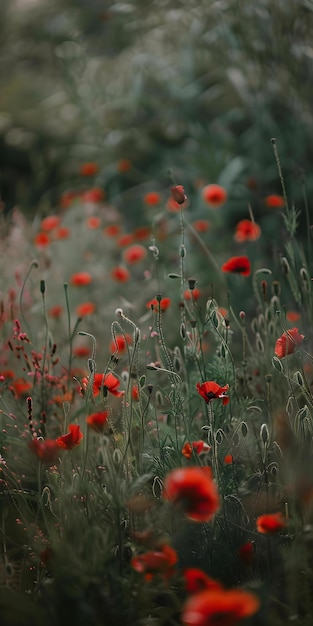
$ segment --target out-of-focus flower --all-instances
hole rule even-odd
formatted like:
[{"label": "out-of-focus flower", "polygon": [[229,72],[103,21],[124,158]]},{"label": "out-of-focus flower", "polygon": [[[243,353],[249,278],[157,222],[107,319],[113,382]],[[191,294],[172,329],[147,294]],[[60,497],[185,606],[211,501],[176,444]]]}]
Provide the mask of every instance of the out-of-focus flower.
[{"label": "out-of-focus flower", "polygon": [[228,455],[225,455],[224,459],[224,463],[230,465],[233,463],[233,456],[230,454],[226,454]]},{"label": "out-of-focus flower", "polygon": [[54,235],[54,239],[58,240],[62,240],[67,239],[70,237],[70,229],[66,227],[62,226],[61,226],[55,231]]},{"label": "out-of-focus flower", "polygon": [[135,244],[125,249],[123,253],[123,261],[129,264],[135,264],[140,262],[146,257],[147,253],[146,248],[143,246],[139,244]]},{"label": "out-of-focus flower", "polygon": [[240,221],[236,226],[234,237],[237,242],[241,243],[247,241],[256,241],[261,235],[261,229],[259,225],[252,221],[248,219],[243,219],[245,220]]},{"label": "out-of-focus flower", "polygon": [[27,381],[23,378],[19,378],[11,382],[10,387],[8,387],[10,391],[12,391],[16,399],[22,398],[25,396],[27,396],[32,388],[32,383]]},{"label": "out-of-focus flower", "polygon": [[286,320],[291,323],[298,322],[301,317],[301,313],[297,311],[291,311],[291,310],[286,312]]},{"label": "out-of-focus flower", "polygon": [[122,235],[117,239],[117,245],[122,248],[128,246],[133,243],[134,239],[133,234],[131,233],[126,233]]},{"label": "out-of-focus flower", "polygon": [[99,172],[99,167],[97,163],[95,162],[86,162],[81,165],[79,171],[80,175],[86,177],[93,176]]},{"label": "out-of-focus flower", "polygon": [[44,231],[48,231],[48,232],[54,229],[59,226],[60,222],[60,217],[55,215],[50,215],[52,216],[48,216],[41,221],[41,230]]},{"label": "out-of-focus flower", "polygon": [[176,551],[169,545],[166,544],[161,546],[159,550],[152,551],[133,557],[131,565],[136,571],[144,575],[145,580],[149,581],[153,579],[153,576],[160,575],[166,579],[173,574],[175,564],[177,563],[178,559]]},{"label": "out-of-focus flower", "polygon": [[188,518],[197,522],[206,522],[212,519],[219,508],[219,496],[209,467],[192,467],[188,468],[181,468],[173,470],[166,476],[163,493],[163,498],[181,507]]},{"label": "out-of-focus flower", "polygon": [[94,230],[98,229],[101,225],[101,220],[99,217],[95,216],[91,216],[86,220],[86,224],[89,230]]},{"label": "out-of-focus flower", "polygon": [[128,172],[132,168],[132,164],[130,160],[126,159],[121,159],[117,164],[117,169],[120,173],[124,173]]},{"label": "out-of-focus flower", "polygon": [[115,237],[119,235],[121,231],[121,229],[119,225],[117,224],[111,224],[104,227],[103,231],[104,235],[108,236],[109,237]]},{"label": "out-of-focus flower", "polygon": [[96,305],[92,302],[86,302],[82,303],[76,307],[76,313],[78,317],[85,317],[94,313],[96,309]]},{"label": "out-of-focus flower", "polygon": [[69,450],[73,449],[75,446],[79,445],[83,437],[83,433],[80,430],[80,426],[75,424],[70,424],[68,430],[69,432],[57,438],[56,441],[57,446],[64,449]]},{"label": "out-of-focus flower", "polygon": [[103,189],[99,187],[89,189],[82,194],[82,201],[85,203],[97,204],[103,201],[105,197],[105,193]]},{"label": "out-of-focus flower", "polygon": [[192,595],[186,602],[183,608],[182,615],[182,624],[185,626],[214,626],[218,624],[221,626],[235,626],[242,623],[242,619],[247,618],[254,614],[259,610],[260,604],[256,595],[247,591],[239,589],[208,589]]},{"label": "out-of-focus flower", "polygon": [[110,353],[115,353],[113,352],[117,351],[120,353],[122,353],[126,351],[128,344],[129,346],[132,342],[132,337],[131,335],[126,333],[125,335],[121,334],[116,335],[114,339],[110,342],[109,349]]},{"label": "out-of-focus flower", "polygon": [[283,196],[275,194],[267,195],[264,199],[265,205],[269,208],[282,208],[285,206],[285,202]]},{"label": "out-of-focus flower", "polygon": [[127,282],[130,278],[130,274],[129,270],[125,267],[121,266],[117,266],[111,270],[111,276],[115,281],[123,283]]},{"label": "out-of-focus flower", "polygon": [[45,248],[49,246],[51,242],[49,235],[45,232],[40,232],[35,236],[34,241],[34,245],[39,248]]},{"label": "out-of-focus flower", "polygon": [[248,541],[240,546],[239,551],[239,556],[240,560],[244,563],[244,565],[248,566],[252,565],[253,562],[255,557],[255,546],[254,542],[250,541]]},{"label": "out-of-focus flower", "polygon": [[207,232],[210,228],[210,222],[207,220],[196,220],[192,225],[195,231],[199,232],[197,233],[202,233]]},{"label": "out-of-focus flower", "polygon": [[215,184],[210,184],[203,188],[202,193],[202,197],[205,202],[212,208],[219,208],[227,201],[228,195],[226,191],[222,186]]},{"label": "out-of-focus flower", "polygon": [[60,305],[53,305],[48,311],[48,315],[49,317],[57,319],[58,318],[62,315],[63,311],[63,307]]},{"label": "out-of-focus flower", "polygon": [[192,290],[189,289],[185,290],[183,295],[185,300],[192,301],[190,300],[198,301],[201,296],[201,292],[200,289],[196,288]]},{"label": "out-of-focus flower", "polygon": [[274,351],[275,355],[279,358],[283,358],[288,355],[294,353],[297,348],[302,342],[305,336],[299,333],[298,328],[293,328],[283,333],[276,341]]},{"label": "out-of-focus flower", "polygon": [[54,439],[45,439],[33,438],[29,443],[29,447],[32,452],[36,455],[38,459],[44,463],[54,463],[55,459],[59,453],[59,447]]},{"label": "out-of-focus flower", "polygon": [[90,273],[85,271],[81,271],[83,272],[79,272],[72,275],[70,281],[73,286],[85,286],[89,285],[92,281],[92,277]]},{"label": "out-of-focus flower", "polygon": [[75,357],[82,358],[86,358],[90,357],[91,351],[90,347],[88,346],[80,345],[82,346],[76,346],[73,350],[73,354]]},{"label": "out-of-focus flower", "polygon": [[151,235],[151,228],[148,226],[140,226],[134,230],[133,235],[134,240],[140,241],[144,241],[148,239]]},{"label": "out-of-focus flower", "polygon": [[[124,391],[118,389],[120,383],[119,379],[111,373],[105,374],[99,373],[95,373],[93,380],[93,384],[92,389],[94,397],[98,396],[101,391],[104,395],[108,391],[117,397],[124,395]],[[82,380],[82,391],[85,391],[88,385],[89,381],[88,377],[84,377]]]},{"label": "out-of-focus flower", "polygon": [[107,422],[109,415],[109,411],[103,411],[99,412],[95,412],[86,417],[86,422],[89,427],[97,432],[102,432]]},{"label": "out-of-focus flower", "polygon": [[143,199],[144,203],[150,206],[154,206],[160,204],[161,200],[161,197],[159,193],[157,192],[148,192],[144,197]]},{"label": "out-of-focus flower", "polygon": [[146,306],[148,309],[152,309],[154,312],[158,312],[160,306],[161,313],[162,312],[164,312],[170,307],[171,303],[171,299],[167,297],[162,297],[164,298],[161,298],[160,302],[155,298],[147,302]]},{"label": "out-of-focus flower", "polygon": [[202,591],[206,589],[212,589],[210,590],[219,589],[223,589],[222,585],[217,581],[211,578],[204,572],[200,569],[196,568],[188,568],[184,570],[185,586],[187,593],[197,593]]},{"label": "out-of-focus flower", "polygon": [[256,526],[259,533],[269,534],[276,533],[283,529],[286,525],[286,522],[282,514],[279,511],[278,513],[266,514],[258,517],[256,521]]},{"label": "out-of-focus flower", "polygon": [[249,276],[251,271],[251,266],[249,258],[246,256],[235,256],[230,258],[222,265],[221,270],[224,272],[237,273],[241,274],[245,276]]},{"label": "out-of-focus flower", "polygon": [[229,389],[229,385],[222,386],[218,385],[215,381],[207,381],[203,383],[197,383],[196,387],[198,392],[205,401],[207,403],[213,400],[218,399],[222,399],[224,405],[229,404],[229,398],[225,395]]}]

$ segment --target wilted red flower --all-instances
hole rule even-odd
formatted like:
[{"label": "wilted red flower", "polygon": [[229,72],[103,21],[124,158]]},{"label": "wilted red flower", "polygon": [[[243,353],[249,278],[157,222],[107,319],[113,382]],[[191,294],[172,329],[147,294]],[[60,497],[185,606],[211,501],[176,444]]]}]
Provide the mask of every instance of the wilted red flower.
[{"label": "wilted red flower", "polygon": [[228,196],[225,189],[219,185],[215,184],[210,184],[203,188],[202,192],[202,196],[204,200],[210,207],[214,208],[218,208],[222,206],[226,201]]},{"label": "wilted red flower", "polygon": [[216,383],[217,382],[211,381],[207,381],[203,383],[197,383],[196,386],[198,392],[204,400],[208,403],[215,399],[223,399],[223,405],[229,404],[229,398],[225,395],[229,389],[229,385],[221,386]]},{"label": "wilted red flower", "polygon": [[187,517],[192,520],[198,522],[206,522],[212,519],[219,507],[219,496],[212,475],[210,467],[191,467],[189,468],[180,468],[172,471],[166,476],[163,493],[163,497],[173,503],[182,507]]},{"label": "wilted red flower", "polygon": [[87,227],[91,230],[95,230],[99,228],[101,225],[101,220],[99,217],[95,216],[89,216],[91,217],[87,218],[86,223]]},{"label": "wilted red flower", "polygon": [[98,432],[102,432],[107,421],[109,416],[109,411],[103,411],[99,412],[95,412],[86,417],[86,422],[89,427]]},{"label": "wilted red flower", "polygon": [[278,532],[283,529],[286,525],[286,523],[282,513],[278,512],[279,513],[265,514],[258,517],[256,521],[256,526],[259,533],[269,534]]},{"label": "wilted red flower", "polygon": [[146,257],[147,253],[146,248],[143,246],[139,244],[134,244],[126,249],[123,253],[123,258],[126,263],[131,264],[135,264],[141,261]]},{"label": "wilted red flower", "polygon": [[250,275],[251,269],[250,259],[246,256],[235,256],[230,258],[225,262],[221,268],[223,272],[239,273],[246,276]]},{"label": "wilted red flower", "polygon": [[120,226],[117,224],[109,224],[111,225],[107,225],[103,230],[103,232],[106,236],[111,237],[115,237],[119,235],[121,230]]},{"label": "wilted red flower", "polygon": [[38,459],[45,463],[50,463],[52,464],[55,460],[59,452],[59,448],[55,440],[51,439],[43,439],[33,438],[29,443],[29,447],[32,452],[36,455]]},{"label": "wilted red flower", "polygon": [[95,204],[99,203],[104,200],[105,194],[103,189],[98,187],[97,187],[89,189],[82,194],[82,201],[86,203],[91,203]]},{"label": "wilted red flower", "polygon": [[41,229],[44,231],[50,231],[56,228],[60,223],[60,217],[59,217],[55,215],[50,215],[52,216],[48,216],[41,221]]},{"label": "wilted red flower", "polygon": [[63,449],[70,450],[74,448],[75,446],[79,445],[83,437],[83,433],[80,430],[80,426],[75,424],[70,424],[68,429],[68,433],[61,436],[56,439],[56,443],[58,447]]},{"label": "wilted red flower", "polygon": [[208,231],[210,227],[210,222],[207,220],[196,220],[192,225],[196,232],[203,233]]},{"label": "wilted red flower", "polygon": [[92,176],[98,173],[99,169],[99,165],[95,162],[86,162],[80,166],[79,172],[81,176],[87,177]]},{"label": "wilted red flower", "polygon": [[160,306],[160,308],[161,312],[165,312],[168,309],[171,304],[171,299],[167,297],[163,297],[165,298],[161,298],[160,302],[155,298],[147,302],[146,306],[148,309],[152,309],[154,312],[158,312]]},{"label": "wilted red flower", "polygon": [[176,185],[171,188],[171,195],[174,201],[180,205],[182,205],[187,199],[184,188],[182,185]]},{"label": "wilted red flower", "polygon": [[[117,389],[120,383],[119,379],[110,372],[109,374],[95,373],[93,381],[93,396],[98,396],[102,390],[104,394],[108,391],[117,397],[123,396],[125,392]],[[85,391],[88,385],[89,378],[85,376],[82,380],[82,391]]]},{"label": "wilted red flower", "polygon": [[301,313],[297,311],[287,311],[286,314],[286,320],[289,322],[298,322],[301,317]]},{"label": "wilted red flower", "polygon": [[117,170],[122,173],[126,173],[127,172],[132,168],[132,164],[130,160],[126,159],[121,159],[123,160],[118,161],[117,166]]},{"label": "wilted red flower", "polygon": [[242,562],[247,566],[251,565],[253,563],[255,556],[255,546],[254,542],[250,541],[247,542],[240,546],[239,551],[239,557]]},{"label": "wilted red flower", "polygon": [[152,206],[159,204],[161,200],[161,197],[159,193],[157,192],[149,192],[144,196],[143,200],[145,204]]},{"label": "wilted red flower", "polygon": [[94,313],[96,309],[96,305],[94,303],[90,302],[86,302],[82,303],[76,307],[76,314],[80,317],[84,317],[90,315]]},{"label": "wilted red flower", "polygon": [[184,626],[215,626],[217,623],[220,626],[235,626],[240,623],[242,619],[249,617],[254,614],[259,610],[260,604],[258,598],[254,594],[244,590],[238,589],[232,589],[228,590],[222,589],[207,589],[191,596],[184,605],[182,613],[182,622]]},{"label": "wilted red flower", "polygon": [[207,589],[207,590],[222,589],[222,585],[217,581],[211,578],[204,572],[200,569],[196,568],[189,568],[184,571],[185,585],[187,592],[192,593],[197,593]]},{"label": "wilted red flower", "polygon": [[281,335],[277,340],[275,344],[275,348],[274,353],[279,358],[283,358],[288,355],[294,353],[297,348],[302,342],[305,336],[299,333],[297,328],[292,328]]},{"label": "wilted red flower", "polygon": [[121,266],[117,266],[111,270],[111,277],[118,282],[119,282],[123,283],[128,281],[130,277],[130,273],[128,269],[125,267]]},{"label": "wilted red flower", "polygon": [[63,312],[63,307],[60,305],[55,305],[49,309],[48,312],[48,316],[52,318],[59,318]]},{"label": "wilted red flower", "polygon": [[282,208],[285,206],[285,202],[283,196],[275,194],[271,194],[271,195],[266,196],[264,200],[266,206],[270,208]]},{"label": "wilted red flower", "polygon": [[34,239],[34,245],[39,248],[44,248],[50,245],[50,239],[49,235],[45,232],[41,232],[37,234]]},{"label": "wilted red flower", "polygon": [[114,339],[111,342],[109,348],[110,353],[114,353],[116,350],[122,353],[127,349],[127,345],[130,345],[132,342],[132,337],[131,335],[126,333],[125,335],[121,334],[116,335]]},{"label": "wilted red flower", "polygon": [[70,237],[70,229],[66,227],[62,226],[61,226],[55,231],[54,235],[54,239],[58,240],[62,240],[67,239]]},{"label": "wilted red flower", "polygon": [[83,272],[79,272],[72,275],[70,281],[73,286],[85,286],[89,285],[92,281],[92,277],[90,273],[89,272],[81,271]]},{"label": "wilted red flower", "polygon": [[192,290],[189,289],[185,290],[183,295],[185,300],[191,301],[190,300],[198,301],[201,296],[201,292],[200,289],[196,288]]},{"label": "wilted red flower", "polygon": [[244,219],[239,222],[236,226],[234,237],[236,241],[240,243],[247,241],[256,241],[261,235],[261,229],[259,225],[252,221],[248,219]]},{"label": "wilted red flower", "polygon": [[177,552],[170,546],[165,544],[158,550],[147,552],[132,558],[131,565],[135,571],[144,574],[145,580],[150,581],[156,575],[160,575],[166,578],[172,575],[174,566],[178,560]]},{"label": "wilted red flower", "polygon": [[190,459],[192,456],[193,450],[197,455],[204,454],[210,451],[211,447],[205,442],[201,440],[197,441],[189,442],[186,442],[182,449],[182,453],[185,458]]}]

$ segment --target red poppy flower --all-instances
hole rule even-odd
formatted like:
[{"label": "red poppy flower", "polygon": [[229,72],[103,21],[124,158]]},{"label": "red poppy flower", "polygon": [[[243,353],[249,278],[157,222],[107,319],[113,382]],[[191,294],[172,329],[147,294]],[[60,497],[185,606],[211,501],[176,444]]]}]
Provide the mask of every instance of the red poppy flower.
[{"label": "red poppy flower", "polygon": [[246,256],[235,256],[230,258],[227,262],[225,262],[221,268],[223,272],[239,273],[245,276],[250,275],[251,269],[250,259]]},{"label": "red poppy flower", "polygon": [[274,353],[279,358],[283,358],[288,355],[294,353],[297,348],[302,342],[305,336],[299,333],[297,328],[292,328],[281,335],[277,340],[275,344],[275,348]]},{"label": "red poppy flower", "polygon": [[184,187],[181,185],[176,185],[171,188],[171,196],[175,202],[181,205],[187,200],[187,197],[185,193]]},{"label": "red poppy flower", "polygon": [[135,571],[144,574],[145,580],[150,581],[154,576],[159,574],[166,578],[172,575],[174,566],[178,560],[177,552],[170,546],[165,544],[158,550],[152,551],[133,557],[131,565]]},{"label": "red poppy flower", "polygon": [[207,381],[203,383],[197,383],[196,387],[198,392],[201,396],[207,403],[215,399],[223,399],[223,405],[229,404],[229,398],[225,395],[229,389],[229,385],[221,386],[216,383],[217,382],[211,381]]},{"label": "red poppy flower", "polygon": [[235,240],[240,243],[247,241],[256,241],[261,235],[261,229],[259,225],[252,221],[248,219],[244,219],[237,224],[234,236]]},{"label": "red poppy flower", "polygon": [[98,187],[96,187],[86,191],[82,194],[82,198],[83,202],[88,203],[96,204],[99,203],[104,200],[105,194],[103,189]]},{"label": "red poppy flower", "polygon": [[146,194],[143,199],[144,203],[151,206],[154,206],[159,204],[161,200],[161,197],[159,193],[157,192],[150,192]]},{"label": "red poppy flower", "polygon": [[190,442],[186,442],[182,449],[182,453],[185,458],[190,459],[192,456],[193,451],[198,455],[204,454],[210,451],[211,447],[205,442],[201,440],[197,441],[195,441],[191,443]]},{"label": "red poppy flower", "polygon": [[256,523],[257,531],[260,533],[269,534],[278,532],[283,529],[286,525],[285,519],[279,511],[278,513],[269,514],[265,514],[257,518]]},{"label": "red poppy flower", "polygon": [[62,227],[62,226],[58,228],[54,234],[54,238],[57,240],[61,240],[68,239],[70,236],[70,229],[66,227]]},{"label": "red poppy flower", "polygon": [[49,235],[45,232],[41,232],[37,234],[34,239],[34,245],[39,248],[44,248],[50,245],[50,239]]},{"label": "red poppy flower", "polygon": [[138,241],[144,241],[148,239],[150,237],[151,233],[151,228],[148,226],[142,226],[137,228],[136,228],[133,234],[134,239]]},{"label": "red poppy flower", "polygon": [[11,383],[9,387],[9,390],[13,392],[14,396],[18,399],[23,397],[29,394],[29,392],[32,388],[32,383],[27,381],[26,380],[22,378],[18,378]]},{"label": "red poppy flower", "polygon": [[125,262],[129,264],[135,264],[141,261],[146,257],[147,253],[147,252],[145,247],[139,244],[134,244],[126,249],[123,253],[123,257],[124,261]]},{"label": "red poppy flower", "polygon": [[94,313],[96,309],[96,305],[94,303],[90,302],[85,302],[83,303],[82,303],[76,307],[76,314],[80,317],[85,317]]},{"label": "red poppy flower", "polygon": [[146,306],[148,309],[152,309],[154,312],[158,312],[160,306],[161,313],[162,312],[164,312],[170,307],[171,303],[171,299],[167,297],[163,297],[160,302],[155,298],[147,302]]},{"label": "red poppy flower", "polygon": [[132,164],[130,160],[126,159],[121,159],[123,160],[118,161],[117,166],[117,170],[121,173],[125,173],[129,171],[132,167]]},{"label": "red poppy flower", "polygon": [[83,437],[83,433],[80,430],[80,426],[75,424],[70,424],[68,429],[69,431],[68,433],[57,438],[56,441],[57,446],[64,449],[69,450],[73,449],[75,446],[79,445]]},{"label": "red poppy flower", "polygon": [[291,323],[298,322],[301,317],[301,313],[297,311],[287,311],[286,314],[286,320]]},{"label": "red poppy flower", "polygon": [[232,589],[228,590],[220,589],[208,589],[193,595],[188,599],[183,608],[182,615],[182,622],[184,626],[215,626],[217,623],[220,626],[235,626],[240,623],[242,619],[249,617],[258,611],[260,604],[258,598],[252,593],[239,589]]},{"label": "red poppy flower", "polygon": [[103,232],[106,236],[111,237],[115,237],[119,235],[121,230],[120,226],[116,224],[110,224],[112,225],[107,225],[103,230]]},{"label": "red poppy flower", "polygon": [[32,452],[36,455],[38,459],[45,463],[54,463],[55,460],[59,452],[59,448],[55,440],[49,439],[44,440],[44,439],[33,438],[29,443],[29,447]]},{"label": "red poppy flower", "polygon": [[132,336],[128,334],[123,335],[121,334],[115,336],[114,340],[112,340],[109,347],[109,351],[113,354],[116,350],[121,353],[125,352],[128,344],[129,346],[132,342]]},{"label": "red poppy flower", "polygon": [[185,290],[183,295],[185,300],[192,301],[190,300],[198,301],[201,296],[201,292],[200,289],[196,288],[192,290],[189,289]]},{"label": "red poppy flower", "polygon": [[62,195],[59,202],[61,207],[65,209],[68,208],[77,197],[77,192],[71,191],[67,191],[62,194]]},{"label": "red poppy flower", "polygon": [[203,188],[202,192],[202,196],[205,202],[212,208],[218,208],[222,206],[226,201],[228,196],[225,189],[219,185],[215,184],[210,184]]},{"label": "red poppy flower", "polygon": [[248,566],[252,565],[253,562],[255,557],[255,546],[253,542],[249,541],[240,546],[239,551],[239,556],[240,560],[244,563],[244,565]]},{"label": "red poppy flower", "polygon": [[266,206],[270,208],[282,208],[286,205],[285,204],[284,198],[280,195],[275,194],[271,194],[271,195],[266,196],[264,200]]},{"label": "red poppy flower", "polygon": [[91,414],[86,418],[86,422],[89,427],[98,432],[102,432],[109,416],[109,411],[104,411],[100,412],[95,412]]},{"label": "red poppy flower", "polygon": [[91,230],[95,230],[99,228],[101,225],[101,220],[99,217],[95,216],[90,216],[92,217],[87,218],[86,223],[87,227]]},{"label": "red poppy flower", "polygon": [[48,316],[52,318],[58,318],[62,315],[63,311],[63,307],[60,305],[55,305],[48,310]]},{"label": "red poppy flower", "polygon": [[127,282],[130,278],[130,274],[129,270],[125,267],[121,266],[117,266],[111,270],[111,277],[118,282],[125,283],[123,282]]},{"label": "red poppy flower", "polygon": [[231,454],[227,454],[224,458],[224,462],[225,464],[229,464],[229,465],[233,463],[233,456]]},{"label": "red poppy flower", "polygon": [[192,520],[198,522],[206,522],[212,519],[219,507],[219,496],[214,482],[212,477],[212,473],[209,467],[192,467],[188,468],[180,468],[172,471],[166,476],[163,493],[164,498],[182,507],[187,517]]},{"label": "red poppy flower", "polygon": [[129,233],[122,235],[118,238],[117,242],[118,246],[123,247],[125,247],[133,243],[134,239],[133,234]]},{"label": "red poppy flower", "polygon": [[93,176],[98,173],[99,169],[98,163],[94,162],[87,162],[83,164],[80,167],[79,171],[80,175],[86,177]]},{"label": "red poppy flower", "polygon": [[60,222],[60,217],[59,217],[55,215],[50,215],[52,216],[48,216],[41,221],[41,229],[44,231],[50,231],[54,229],[59,226]]},{"label": "red poppy flower", "polygon": [[73,355],[79,358],[86,358],[90,357],[91,351],[90,347],[81,345],[82,346],[78,346],[73,349]]},{"label": "red poppy flower", "polygon": [[138,401],[139,399],[139,390],[138,385],[134,385],[132,388],[131,392],[132,398],[133,400]]},{"label": "red poppy flower", "polygon": [[[123,396],[125,392],[117,389],[120,383],[119,379],[110,372],[107,374],[97,373],[94,375],[93,386],[93,396],[98,396],[101,391],[108,391],[117,397]],[[82,391],[86,390],[88,383],[88,377],[84,377],[82,380]]]},{"label": "red poppy flower", "polygon": [[70,281],[73,286],[85,286],[89,285],[92,281],[92,277],[90,273],[88,272],[79,272],[72,275]]},{"label": "red poppy flower", "polygon": [[194,222],[193,223],[192,225],[196,232],[203,233],[208,231],[210,227],[210,222],[207,220],[198,220]]},{"label": "red poppy flower", "polygon": [[197,593],[202,591],[206,589],[212,589],[210,590],[219,589],[223,589],[222,585],[217,581],[209,577],[206,573],[201,570],[197,568],[189,568],[184,571],[185,585],[187,592],[192,593]]}]

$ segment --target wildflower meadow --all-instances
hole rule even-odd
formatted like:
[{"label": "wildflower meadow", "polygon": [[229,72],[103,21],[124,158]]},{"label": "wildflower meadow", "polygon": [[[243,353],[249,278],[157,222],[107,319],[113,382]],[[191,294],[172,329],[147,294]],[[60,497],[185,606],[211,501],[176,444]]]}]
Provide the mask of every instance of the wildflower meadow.
[{"label": "wildflower meadow", "polygon": [[[218,112],[219,87],[210,57],[196,56],[207,47],[217,55],[219,37],[226,36],[250,68],[251,50],[236,22],[235,2],[190,4],[191,37],[199,36],[204,20],[213,17],[209,36],[189,48],[184,38],[185,85],[175,79],[175,53],[160,46],[168,31],[180,42],[188,12],[185,3],[156,2],[154,13],[139,1],[128,5],[112,2],[105,7],[75,2],[32,3],[13,18],[8,5],[2,16],[18,29],[23,60],[50,42],[58,63],[41,87],[50,103],[36,105],[36,111],[57,104],[48,93],[54,77],[69,88],[76,103],[58,99],[71,115],[61,114],[58,130],[56,120],[18,113],[13,87],[5,92],[21,134],[8,132],[22,161],[29,158],[28,180],[16,164],[13,197],[8,166],[0,165],[3,186],[1,210],[0,379],[0,621],[4,626],[253,626],[312,625],[313,615],[313,288],[313,254],[309,157],[308,117],[299,115],[292,139],[286,119],[301,108],[295,95],[283,108],[284,136],[277,116],[280,100],[272,84],[265,85],[259,121],[246,92],[245,117],[234,98]],[[273,24],[272,9],[281,25],[293,3],[263,0],[255,16],[248,1],[240,9],[248,24]],[[312,11],[311,2],[303,2],[294,26],[291,59],[295,65]],[[139,69],[133,73],[127,113],[121,97],[131,50]],[[113,73],[106,81],[115,106],[101,99],[101,58],[105,57]],[[141,42],[152,58],[156,49],[155,76],[144,74]],[[290,144],[299,151],[308,171],[291,167]],[[220,64],[245,91],[225,51]],[[260,37],[254,58],[255,66],[266,73]],[[164,85],[165,111],[155,114],[159,85]],[[117,43],[112,34],[104,45],[99,29],[107,33],[121,31]],[[211,69],[210,87],[201,73],[206,61]],[[208,129],[203,117],[206,104],[214,122]],[[47,29],[45,42],[35,29],[42,24]],[[168,22],[163,26],[161,5],[168,8]],[[296,92],[304,111],[307,92]],[[247,78],[250,96],[259,77],[254,80]],[[266,57],[278,62],[271,46]],[[284,71],[276,90],[285,88]],[[32,23],[32,40],[23,28]],[[192,120],[197,101],[199,124]],[[101,131],[112,139],[102,144]],[[84,45],[84,58],[78,55],[78,46]],[[144,99],[141,85],[150,85]],[[13,160],[11,148],[3,154]]]}]

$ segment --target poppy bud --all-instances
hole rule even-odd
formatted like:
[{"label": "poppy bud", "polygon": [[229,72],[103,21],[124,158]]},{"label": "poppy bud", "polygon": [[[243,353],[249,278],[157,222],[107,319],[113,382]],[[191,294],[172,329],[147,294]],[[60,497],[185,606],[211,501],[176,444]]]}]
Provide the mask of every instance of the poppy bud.
[{"label": "poppy bud", "polygon": [[173,200],[177,202],[178,204],[182,204],[187,200],[187,196],[185,195],[185,191],[183,186],[181,185],[176,185],[171,188],[171,193]]}]

